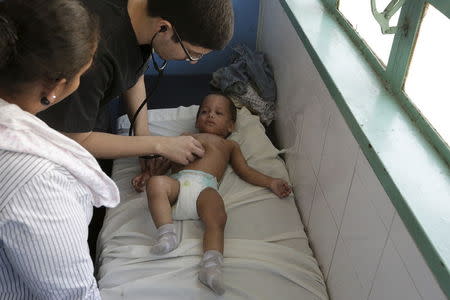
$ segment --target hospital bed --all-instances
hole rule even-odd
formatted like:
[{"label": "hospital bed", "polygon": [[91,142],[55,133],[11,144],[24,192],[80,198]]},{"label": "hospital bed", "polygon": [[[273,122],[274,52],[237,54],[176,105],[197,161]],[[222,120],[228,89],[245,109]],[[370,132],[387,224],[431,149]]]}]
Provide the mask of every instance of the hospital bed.
[{"label": "hospital bed", "polygon": [[[176,250],[163,256],[152,255],[149,250],[155,239],[156,230],[148,210],[146,194],[135,192],[131,185],[131,179],[140,171],[136,157],[114,160],[112,177],[119,187],[122,201],[118,206],[107,211],[97,246],[98,284],[104,299],[255,299],[282,299],[323,300],[328,298],[323,277],[309,246],[293,195],[281,200],[267,189],[254,186],[243,181],[228,167],[220,185],[219,191],[223,197],[228,216],[225,232],[224,277],[227,292],[222,296],[217,296],[199,282],[197,278],[202,251],[202,241],[203,227],[201,221],[174,221],[180,243]],[[252,115],[244,108],[238,112],[236,131],[229,137],[239,143],[249,165],[267,174],[288,180],[288,174],[283,160],[278,156],[280,151],[274,147],[267,137],[258,117]],[[194,132],[195,117],[198,105],[187,107],[149,110],[150,130],[155,135],[175,136],[185,132]],[[126,136],[129,126],[128,117],[118,118],[118,133]]]}]

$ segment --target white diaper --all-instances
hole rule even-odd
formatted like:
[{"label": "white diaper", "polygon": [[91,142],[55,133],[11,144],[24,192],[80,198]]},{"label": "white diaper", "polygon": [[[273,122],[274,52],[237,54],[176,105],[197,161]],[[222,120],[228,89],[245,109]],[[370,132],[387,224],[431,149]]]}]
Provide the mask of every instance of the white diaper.
[{"label": "white diaper", "polygon": [[198,170],[183,170],[170,176],[180,182],[180,189],[177,202],[173,207],[172,212],[173,219],[178,220],[195,219],[199,219],[197,211],[197,201],[199,194],[205,189],[209,187],[218,190],[218,184],[215,176]]}]

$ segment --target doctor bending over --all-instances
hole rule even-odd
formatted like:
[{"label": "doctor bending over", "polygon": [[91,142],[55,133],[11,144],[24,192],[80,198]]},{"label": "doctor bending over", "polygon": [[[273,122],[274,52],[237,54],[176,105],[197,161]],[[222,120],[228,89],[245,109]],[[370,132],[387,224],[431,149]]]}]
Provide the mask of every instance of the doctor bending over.
[{"label": "doctor bending over", "polygon": [[[137,116],[134,126],[134,137],[109,134],[104,120],[109,118],[108,103],[122,95],[130,120],[132,120],[141,103],[147,98],[144,80],[144,73],[152,56],[156,54],[165,60],[179,60],[194,64],[213,50],[222,50],[233,36],[234,20],[233,9],[231,0],[81,0],[92,12],[98,15],[102,34],[92,68],[81,80],[79,89],[70,96],[70,101],[63,101],[37,115],[50,126],[70,137],[82,145],[97,158],[113,159],[122,157],[139,156],[158,154],[174,162],[185,165],[204,155],[204,149],[196,139],[190,136],[172,137],[151,136],[149,131],[147,109],[143,109]],[[141,167],[146,165],[141,161]]]},{"label": "doctor bending over", "polygon": [[0,0],[0,299],[100,299],[87,242],[88,228],[93,206],[114,206],[120,201],[116,186],[101,170],[93,156],[79,144],[49,127],[34,115],[73,93],[78,86],[82,75],[90,66],[97,47],[99,36],[97,21],[77,0]]}]

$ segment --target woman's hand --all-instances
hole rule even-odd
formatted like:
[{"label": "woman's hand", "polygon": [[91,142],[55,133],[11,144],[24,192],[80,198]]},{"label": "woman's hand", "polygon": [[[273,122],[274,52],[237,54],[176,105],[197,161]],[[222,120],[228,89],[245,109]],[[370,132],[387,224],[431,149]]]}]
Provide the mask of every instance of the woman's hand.
[{"label": "woman's hand", "polygon": [[172,161],[183,165],[187,165],[197,159],[203,157],[205,151],[201,143],[192,136],[179,136],[177,137],[166,137],[164,141],[160,146],[161,150],[159,153],[163,156]]},{"label": "woman's hand", "polygon": [[272,179],[270,183],[270,187],[271,191],[277,195],[278,197],[283,198],[289,196],[292,191],[292,190],[288,183],[285,181],[281,179]]}]

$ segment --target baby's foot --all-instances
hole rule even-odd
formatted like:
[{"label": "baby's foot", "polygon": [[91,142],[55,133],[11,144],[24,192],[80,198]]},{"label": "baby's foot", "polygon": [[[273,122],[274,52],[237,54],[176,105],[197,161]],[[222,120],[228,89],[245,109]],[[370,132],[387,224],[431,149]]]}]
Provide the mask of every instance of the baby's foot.
[{"label": "baby's foot", "polygon": [[167,253],[177,248],[178,244],[178,240],[175,232],[175,228],[173,224],[166,224],[159,227],[157,231],[158,239],[156,243],[151,247],[150,252],[156,255],[162,255]]},{"label": "baby's foot", "polygon": [[224,294],[225,290],[222,276],[221,272],[221,268],[218,266],[214,267],[206,268],[202,267],[200,270],[198,277],[200,281],[211,289],[218,295],[220,295]]},{"label": "baby's foot", "polygon": [[200,263],[201,268],[199,272],[198,278],[202,283],[210,288],[218,295],[224,294],[225,290],[222,274],[222,269],[223,257],[221,253],[215,250],[210,250],[205,252],[201,264]]}]

